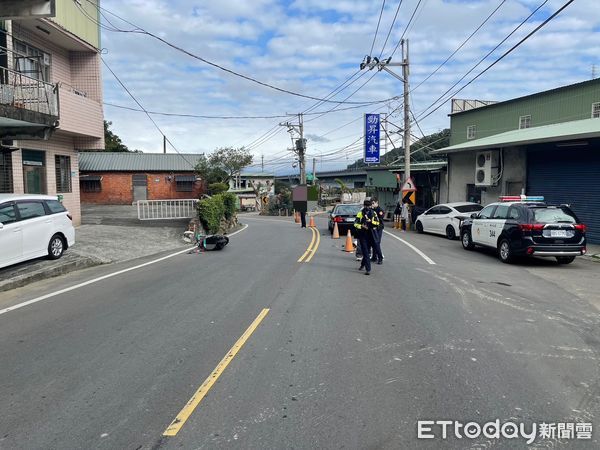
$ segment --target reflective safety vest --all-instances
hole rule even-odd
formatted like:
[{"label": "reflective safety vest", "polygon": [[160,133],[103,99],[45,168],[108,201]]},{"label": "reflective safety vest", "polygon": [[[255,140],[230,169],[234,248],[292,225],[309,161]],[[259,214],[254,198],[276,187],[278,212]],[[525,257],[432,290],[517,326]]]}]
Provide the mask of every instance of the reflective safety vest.
[{"label": "reflective safety vest", "polygon": [[354,227],[358,230],[376,229],[379,225],[379,220],[375,212],[371,209],[363,209],[357,213],[355,222]]}]

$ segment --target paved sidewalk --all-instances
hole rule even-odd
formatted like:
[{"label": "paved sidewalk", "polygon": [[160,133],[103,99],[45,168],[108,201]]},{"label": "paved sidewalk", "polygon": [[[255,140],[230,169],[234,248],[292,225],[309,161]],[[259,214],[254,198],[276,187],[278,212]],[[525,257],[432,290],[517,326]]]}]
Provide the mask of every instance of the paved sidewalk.
[{"label": "paved sidewalk", "polygon": [[137,218],[137,210],[134,206],[124,205],[82,205],[82,225],[76,228],[76,244],[66,251],[61,259],[53,261],[41,258],[0,269],[0,292],[20,287],[35,281],[102,264],[125,261],[158,253],[166,250],[183,248],[190,245],[183,241],[182,236],[187,227],[188,220],[140,222]]}]

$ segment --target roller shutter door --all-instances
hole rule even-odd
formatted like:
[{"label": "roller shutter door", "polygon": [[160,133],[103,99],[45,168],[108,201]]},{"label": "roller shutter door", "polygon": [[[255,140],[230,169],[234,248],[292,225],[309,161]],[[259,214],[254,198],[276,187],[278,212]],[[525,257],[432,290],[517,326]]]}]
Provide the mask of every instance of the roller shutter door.
[{"label": "roller shutter door", "polygon": [[529,151],[527,158],[527,195],[543,195],[549,204],[571,204],[573,210],[582,222],[588,226],[587,238],[589,243],[600,244],[600,149],[595,146],[588,146],[583,148],[576,148],[548,149],[540,151]]}]

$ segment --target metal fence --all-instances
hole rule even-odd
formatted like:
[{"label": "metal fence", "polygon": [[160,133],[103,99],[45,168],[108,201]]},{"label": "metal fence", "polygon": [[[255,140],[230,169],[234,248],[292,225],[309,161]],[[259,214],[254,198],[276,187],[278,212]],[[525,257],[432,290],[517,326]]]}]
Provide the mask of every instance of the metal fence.
[{"label": "metal fence", "polygon": [[58,93],[55,85],[38,80],[7,68],[0,67],[0,104],[7,105],[58,117],[59,113],[58,108]]},{"label": "metal fence", "polygon": [[191,218],[196,215],[196,204],[200,201],[197,199],[174,199],[170,200],[138,200],[137,202],[138,220],[157,220],[180,219]]}]

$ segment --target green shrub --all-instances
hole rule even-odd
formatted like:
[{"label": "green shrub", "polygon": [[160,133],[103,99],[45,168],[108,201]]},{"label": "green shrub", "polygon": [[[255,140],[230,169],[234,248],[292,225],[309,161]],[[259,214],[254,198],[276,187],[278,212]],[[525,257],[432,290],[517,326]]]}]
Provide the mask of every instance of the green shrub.
[{"label": "green shrub", "polygon": [[221,220],[225,215],[225,206],[221,196],[217,195],[210,198],[204,199],[199,202],[197,207],[198,209],[198,217],[204,229],[209,233],[213,234],[219,231]]},{"label": "green shrub", "polygon": [[224,206],[224,210],[225,218],[228,220],[232,218],[235,215],[237,207],[237,196],[232,193],[223,193],[219,195],[222,199]]},{"label": "green shrub", "polygon": [[219,182],[215,182],[217,183],[212,183],[208,185],[209,192],[213,195],[217,195],[224,192],[228,191],[229,187],[229,185],[225,183]]}]

